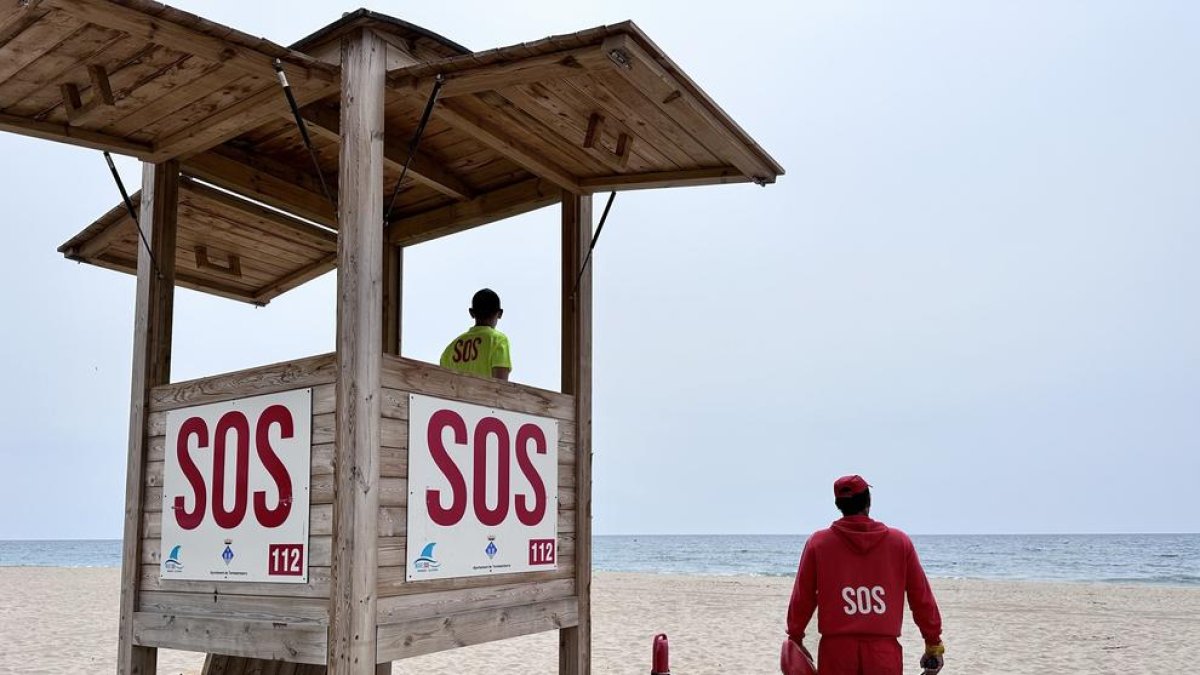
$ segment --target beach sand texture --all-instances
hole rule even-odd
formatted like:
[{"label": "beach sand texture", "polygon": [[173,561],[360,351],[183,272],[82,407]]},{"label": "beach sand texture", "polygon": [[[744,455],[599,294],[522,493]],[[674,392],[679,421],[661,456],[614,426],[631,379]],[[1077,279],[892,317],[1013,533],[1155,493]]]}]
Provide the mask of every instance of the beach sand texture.
[{"label": "beach sand texture", "polygon": [[[946,622],[947,675],[1031,673],[1096,674],[1119,673],[1160,674],[1192,672],[1200,660],[1200,589],[1021,582],[935,580],[934,586]],[[698,577],[597,572],[594,583],[594,671],[599,674],[648,674],[651,638],[657,631],[670,634],[673,675],[775,673],[791,579],[752,577]],[[0,673],[43,674],[114,673],[120,571],[116,569],[0,568]],[[557,634],[546,633],[397,662],[394,672],[427,675],[524,675],[557,672]],[[159,657],[159,674],[198,674],[203,655],[162,650]],[[905,630],[906,673],[918,673],[919,636],[910,621]]]}]

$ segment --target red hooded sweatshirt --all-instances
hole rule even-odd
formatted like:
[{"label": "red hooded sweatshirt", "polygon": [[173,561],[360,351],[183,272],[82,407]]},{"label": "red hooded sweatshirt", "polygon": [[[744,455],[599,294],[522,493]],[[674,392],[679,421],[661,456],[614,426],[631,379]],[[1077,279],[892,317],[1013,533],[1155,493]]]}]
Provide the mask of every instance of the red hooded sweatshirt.
[{"label": "red hooded sweatshirt", "polygon": [[822,636],[837,635],[898,638],[901,634],[904,600],[906,595],[915,621],[927,645],[941,643],[941,616],[934,597],[913,545],[906,534],[860,514],[836,520],[830,528],[816,532],[808,539],[802,554],[788,611],[788,635],[794,641],[801,641],[814,611],[819,609],[818,630]]}]

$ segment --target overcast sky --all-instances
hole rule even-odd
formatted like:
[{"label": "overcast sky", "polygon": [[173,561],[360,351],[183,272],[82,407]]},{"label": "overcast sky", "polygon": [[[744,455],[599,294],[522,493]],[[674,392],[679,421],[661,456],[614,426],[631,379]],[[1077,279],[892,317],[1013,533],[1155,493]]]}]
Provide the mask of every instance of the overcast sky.
[{"label": "overcast sky", "polygon": [[[875,485],[876,516],[915,533],[1196,532],[1200,525],[1194,482],[1200,477],[1200,154],[1200,5],[1188,2],[700,2],[379,2],[371,6],[481,50],[632,18],[789,171],[778,183],[619,194],[595,257],[595,532],[600,533],[800,533],[832,520],[831,481],[840,474],[860,472]],[[62,259],[54,250],[118,200],[100,153],[0,133],[0,192],[7,246],[0,272],[4,386],[0,394],[0,538],[119,538],[122,526],[134,278]],[[555,389],[558,382],[558,213],[550,209],[409,250],[405,293],[405,354],[433,362],[448,339],[466,326],[469,295],[484,284],[502,293],[518,381]],[[181,289],[176,304],[174,377],[185,379],[333,350],[334,280],[329,274],[259,309]],[[175,5],[286,45],[356,7],[343,2],[176,1]],[[127,184],[138,185],[139,167],[128,159],[120,165]]]}]

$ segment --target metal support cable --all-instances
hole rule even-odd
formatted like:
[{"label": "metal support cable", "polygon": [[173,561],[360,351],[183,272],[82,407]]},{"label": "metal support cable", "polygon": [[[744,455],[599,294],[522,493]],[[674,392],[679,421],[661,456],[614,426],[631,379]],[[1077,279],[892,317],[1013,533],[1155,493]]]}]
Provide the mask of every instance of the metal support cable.
[{"label": "metal support cable", "polygon": [[580,268],[572,293],[571,298],[574,299],[576,295],[583,275],[589,264],[594,250],[597,244],[612,205],[615,199],[616,192],[614,189],[610,194],[584,260]]},{"label": "metal support cable", "polygon": [[395,185],[387,208],[384,213],[383,227],[385,231],[390,226],[391,218],[396,202],[400,192],[402,183],[405,178],[412,160],[415,156],[422,136],[434,109],[440,91],[445,81],[443,75],[439,73],[435,77],[433,87],[424,109],[418,125],[410,142],[407,156],[402,167],[401,173]]},{"label": "metal support cable", "polygon": [[299,130],[304,144],[309,154],[323,193],[332,208],[336,219],[337,206],[333,199],[332,194],[328,186],[317,154],[307,129],[307,125],[302,115],[284,71],[281,59],[275,59],[274,68],[293,116],[295,122]]},{"label": "metal support cable", "polygon": [[128,212],[133,222],[150,261],[156,277],[161,280],[162,276],[159,266],[143,230],[140,225],[136,209],[125,187],[111,155],[107,150],[103,154]]}]

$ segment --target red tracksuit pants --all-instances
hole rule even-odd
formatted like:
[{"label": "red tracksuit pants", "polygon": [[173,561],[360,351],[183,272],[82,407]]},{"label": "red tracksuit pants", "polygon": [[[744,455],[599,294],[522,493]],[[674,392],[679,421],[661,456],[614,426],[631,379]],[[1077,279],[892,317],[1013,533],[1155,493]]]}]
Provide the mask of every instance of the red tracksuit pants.
[{"label": "red tracksuit pants", "polygon": [[821,637],[818,648],[818,675],[903,675],[903,659],[902,648],[896,638],[845,636]]}]

